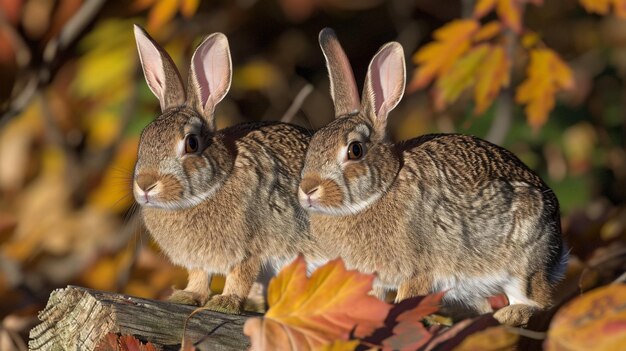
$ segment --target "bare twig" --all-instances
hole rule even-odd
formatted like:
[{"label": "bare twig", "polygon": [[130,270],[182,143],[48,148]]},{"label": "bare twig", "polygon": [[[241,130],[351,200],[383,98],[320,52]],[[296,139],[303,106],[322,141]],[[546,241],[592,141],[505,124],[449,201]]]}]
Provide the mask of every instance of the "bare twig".
[{"label": "bare twig", "polygon": [[475,0],[462,0],[461,11],[461,17],[464,18],[468,18],[472,17],[474,8]]},{"label": "bare twig", "polygon": [[546,332],[542,332],[530,330],[529,329],[510,327],[505,328],[510,332],[525,337],[536,340],[543,340],[547,337],[547,333]]},{"label": "bare twig", "polygon": [[313,90],[313,86],[310,84],[306,84],[295,97],[292,103],[288,109],[280,120],[281,122],[288,123],[292,122],[293,119],[298,110],[300,109],[306,98]]},{"label": "bare twig", "polygon": [[611,283],[612,285],[625,283],[626,281],[626,272],[624,272],[616,279]]},{"label": "bare twig", "polygon": [[[80,36],[83,31],[90,22],[94,20],[97,14],[104,4],[106,0],[87,0],[78,11],[65,25],[57,37],[50,40],[44,49],[43,58],[43,62],[40,67],[36,68],[32,67],[28,70],[28,66],[32,63],[30,50],[25,51],[26,46],[22,37],[14,30],[10,31],[12,39],[18,53],[18,64],[23,65],[23,71],[16,81],[11,99],[6,105],[1,107],[0,116],[0,128],[6,124],[9,120],[21,113],[31,100],[36,94],[40,87],[47,85],[51,80],[57,68],[56,61],[66,49],[72,45]],[[0,16],[0,24],[7,24],[3,16]]]},{"label": "bare twig", "polygon": [[[499,145],[503,143],[512,124],[513,112],[513,92],[511,88],[507,88],[502,90],[496,101],[496,107],[494,119],[490,129],[486,136],[486,140]],[[506,55],[510,58],[514,58],[514,52],[517,40],[517,34],[508,28],[504,34]],[[512,64],[510,69],[512,69]]]}]

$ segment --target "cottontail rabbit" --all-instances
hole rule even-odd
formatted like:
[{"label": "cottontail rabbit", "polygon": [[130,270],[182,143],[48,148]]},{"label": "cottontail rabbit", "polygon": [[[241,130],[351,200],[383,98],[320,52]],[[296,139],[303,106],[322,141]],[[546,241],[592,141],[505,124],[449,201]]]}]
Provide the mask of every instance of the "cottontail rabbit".
[{"label": "cottontail rabbit", "polygon": [[491,311],[487,297],[501,293],[505,293],[511,304],[496,312],[495,317],[505,324],[523,325],[534,309],[546,308],[550,303],[552,289],[563,273],[568,255],[562,242],[558,201],[550,188],[512,153],[500,147],[475,137],[456,134],[433,134],[394,144],[386,140],[385,130],[388,113],[400,102],[405,86],[405,65],[402,46],[395,42],[385,44],[371,60],[365,82],[362,102],[360,103],[351,67],[333,31],[325,28],[320,34],[320,42],[329,72],[336,119],[313,136],[309,144],[299,190],[300,203],[310,214],[311,232],[331,255],[341,256],[349,267],[379,274],[374,292],[381,295],[387,288],[398,288],[397,300],[447,289],[444,302],[463,304],[480,313]]},{"label": "cottontail rabbit", "polygon": [[[214,109],[229,90],[232,70],[228,41],[222,33],[212,34],[199,45],[192,58],[186,95],[180,75],[168,54],[139,27],[135,25],[135,35],[141,62],[147,83],[160,102],[162,113],[142,131],[134,174],[133,191],[147,229],[173,263],[186,268],[190,274],[186,289],[175,291],[170,300],[182,303],[204,305],[211,309],[233,313],[239,312],[262,264],[278,265],[295,257],[299,252],[312,253],[314,246],[308,235],[308,221],[306,213],[298,204],[297,193],[299,175],[311,132],[292,125],[280,123],[247,123],[216,131]],[[209,274],[227,274],[223,294],[209,298]]]}]

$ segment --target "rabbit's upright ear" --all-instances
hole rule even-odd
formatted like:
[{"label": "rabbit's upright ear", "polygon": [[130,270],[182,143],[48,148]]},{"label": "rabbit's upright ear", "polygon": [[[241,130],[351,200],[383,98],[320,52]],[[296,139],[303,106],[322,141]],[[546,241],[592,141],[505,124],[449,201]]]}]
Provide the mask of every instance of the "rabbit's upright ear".
[{"label": "rabbit's upright ear", "polygon": [[364,87],[363,98],[363,105],[364,113],[371,119],[375,129],[379,135],[384,136],[386,124],[388,113],[395,108],[401,99],[404,93],[406,78],[404,54],[402,47],[398,42],[390,42],[381,47],[370,63],[368,70]]},{"label": "rabbit's upright ear", "polygon": [[189,80],[189,97],[192,104],[203,116],[207,123],[209,128],[215,129],[214,116],[215,107],[225,96],[230,88],[232,77],[232,65],[228,41],[225,35],[221,33],[214,33],[205,39],[196,50],[192,58]]},{"label": "rabbit's upright ear", "polygon": [[134,24],[134,32],[139,55],[145,78],[150,89],[160,102],[161,110],[164,111],[168,108],[183,104],[185,100],[185,94],[183,84],[180,75],[171,58],[140,26]]},{"label": "rabbit's upright ear", "polygon": [[330,80],[330,84],[331,96],[333,100],[335,109],[335,116],[337,117],[358,111],[360,107],[360,101],[354,75],[351,66],[347,57],[339,42],[335,33],[331,28],[325,28],[320,31],[319,38],[319,43],[325,58]]}]

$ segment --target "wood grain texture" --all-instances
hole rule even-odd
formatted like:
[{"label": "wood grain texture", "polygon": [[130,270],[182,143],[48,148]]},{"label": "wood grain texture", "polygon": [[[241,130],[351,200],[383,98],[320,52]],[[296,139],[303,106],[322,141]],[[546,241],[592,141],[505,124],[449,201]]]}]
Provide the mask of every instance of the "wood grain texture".
[{"label": "wood grain texture", "polygon": [[[57,289],[51,294],[46,308],[39,313],[40,324],[30,331],[29,350],[95,350],[99,342],[109,333],[116,333],[122,335],[132,335],[145,342],[149,341],[164,350],[176,350],[180,348],[185,320],[194,311],[195,307],[133,297],[120,294],[98,291],[69,285],[66,289]],[[248,316],[242,315],[228,315],[210,311],[201,311],[189,319],[185,335],[186,340],[196,345],[197,350],[243,350],[249,348],[249,340],[243,333],[243,324]]]}]

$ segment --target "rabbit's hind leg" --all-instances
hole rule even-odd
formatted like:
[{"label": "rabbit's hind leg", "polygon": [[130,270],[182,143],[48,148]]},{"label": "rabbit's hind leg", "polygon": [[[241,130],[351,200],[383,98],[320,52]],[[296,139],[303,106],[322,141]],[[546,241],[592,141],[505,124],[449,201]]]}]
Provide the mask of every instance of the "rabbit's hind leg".
[{"label": "rabbit's hind leg", "polygon": [[495,312],[494,316],[500,323],[512,326],[526,326],[530,318],[534,313],[550,306],[551,302],[551,285],[543,272],[537,272],[527,278],[528,282],[526,292],[524,290],[520,280],[513,279],[503,287],[509,301],[510,305],[502,308]]}]

